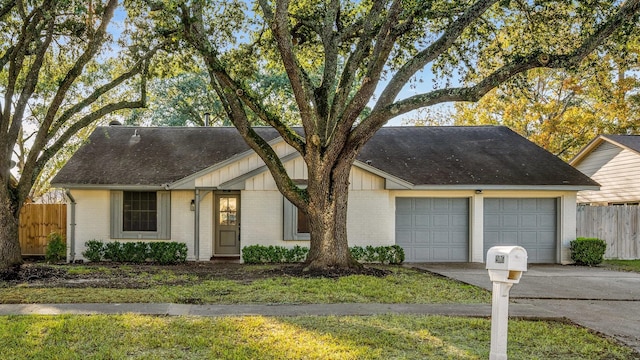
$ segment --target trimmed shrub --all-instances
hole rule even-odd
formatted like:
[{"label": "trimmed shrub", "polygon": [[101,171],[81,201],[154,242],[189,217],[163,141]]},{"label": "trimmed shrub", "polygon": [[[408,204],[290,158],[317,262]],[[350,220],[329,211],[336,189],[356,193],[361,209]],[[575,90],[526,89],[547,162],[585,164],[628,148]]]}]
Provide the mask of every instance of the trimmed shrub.
[{"label": "trimmed shrub", "polygon": [[[292,263],[305,261],[308,254],[309,249],[297,245],[292,248],[288,248],[280,246],[272,246],[253,245],[242,248],[242,258],[245,264],[276,263]],[[354,246],[349,249],[353,258],[357,261],[361,262],[391,264],[401,264],[405,257],[404,250],[397,244],[392,246],[381,246],[377,247],[369,246],[364,247]]]},{"label": "trimmed shrub", "polygon": [[149,258],[154,262],[164,265],[182,263],[186,261],[188,250],[186,244],[175,242],[153,242],[149,244]]},{"label": "trimmed shrub", "polygon": [[82,254],[86,259],[92,262],[98,262],[102,260],[104,256],[104,243],[100,241],[96,240],[90,240],[85,243],[86,250]]},{"label": "trimmed shrub", "polygon": [[390,264],[400,264],[404,262],[405,257],[404,250],[398,245],[391,246],[380,246],[376,247],[370,246],[363,247],[357,246],[350,248],[351,255],[356,260],[360,262]]},{"label": "trimmed shrub", "polygon": [[571,249],[571,257],[577,264],[591,266],[597,265],[602,263],[604,254],[606,249],[606,241],[596,238],[588,238],[580,237],[575,240],[571,241],[570,245]]},{"label": "trimmed shrub", "polygon": [[45,260],[50,263],[60,262],[61,261],[66,260],[66,250],[67,252],[66,243],[64,237],[60,234],[56,232],[53,232],[47,236],[47,245],[45,251]]},{"label": "trimmed shrub", "polygon": [[122,249],[121,247],[122,255],[122,261],[127,262],[137,263],[141,263],[145,262],[149,255],[149,247],[148,243],[142,242],[129,242],[125,243],[122,243]]},{"label": "trimmed shrub", "polygon": [[170,264],[185,263],[187,256],[187,245],[183,243],[173,242],[155,242],[151,243],[143,242],[114,242],[106,243],[96,240],[90,240],[85,243],[86,250],[82,253],[85,258],[92,262],[97,262],[103,260],[107,260],[117,262],[142,263],[149,260],[163,265]]},{"label": "trimmed shrub", "polygon": [[118,242],[105,243],[103,256],[105,260],[116,262],[124,262],[124,255],[123,251],[122,244]]}]

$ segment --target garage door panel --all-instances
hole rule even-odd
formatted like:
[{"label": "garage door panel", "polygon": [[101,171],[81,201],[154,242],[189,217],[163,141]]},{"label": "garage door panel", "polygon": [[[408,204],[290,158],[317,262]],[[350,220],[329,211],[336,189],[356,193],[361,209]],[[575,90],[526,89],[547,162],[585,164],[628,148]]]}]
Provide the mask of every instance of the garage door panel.
[{"label": "garage door panel", "polygon": [[518,215],[513,214],[515,215],[503,214],[500,220],[496,222],[501,225],[504,228],[518,228],[519,226],[519,219]]},{"label": "garage door panel", "polygon": [[490,247],[498,245],[521,245],[527,250],[529,263],[556,263],[557,231],[557,200],[552,198],[486,198],[484,202],[484,255]]},{"label": "garage door panel", "polygon": [[538,215],[532,214],[528,214],[524,215],[519,216],[519,223],[520,227],[529,228],[537,228],[538,226],[539,221],[540,217]]},{"label": "garage door panel", "polygon": [[449,242],[452,244],[465,247],[468,243],[468,233],[464,232],[453,232],[449,235],[451,235],[450,240]]},{"label": "garage door panel", "polygon": [[534,245],[538,244],[538,234],[534,231],[530,231],[528,232],[524,231],[520,233],[520,240],[518,243],[523,246],[526,247],[525,245]]},{"label": "garage door panel", "polygon": [[443,215],[434,215],[432,216],[433,224],[434,227],[447,227],[447,228],[451,225],[450,222],[450,215],[445,214]]},{"label": "garage door panel", "polygon": [[427,228],[430,224],[430,217],[427,215],[414,215],[413,217],[413,221],[412,225],[414,228],[419,227],[417,228],[423,227]]},{"label": "garage door panel", "polygon": [[423,262],[427,262],[431,260],[430,248],[414,248],[411,252],[413,256],[416,260],[414,261]]},{"label": "garage door panel", "polygon": [[554,232],[549,231],[547,232],[538,232],[537,237],[538,244],[539,244],[544,247],[550,248],[554,248],[555,250],[555,245],[556,233]]},{"label": "garage door panel", "polygon": [[451,216],[451,222],[454,227],[464,227],[468,226],[469,218],[468,214],[455,214]]},{"label": "garage door panel", "polygon": [[432,204],[430,200],[425,198],[423,199],[420,198],[416,199],[408,198],[408,200],[413,200],[414,206],[413,204],[412,210],[415,214],[416,213],[424,214],[429,212],[431,208]]},{"label": "garage door panel", "polygon": [[412,202],[407,198],[397,198],[396,201],[396,214],[410,214],[412,209]]},{"label": "garage door panel", "polygon": [[396,226],[399,228],[411,227],[413,220],[413,216],[410,214],[397,214],[396,217]]},{"label": "garage door panel", "polygon": [[555,213],[556,211],[556,202],[554,201],[544,201],[547,199],[538,199],[537,206],[537,210],[540,212],[551,212]]},{"label": "garage door panel", "polygon": [[[404,248],[407,262],[433,262],[456,261],[468,261],[468,198],[398,198],[396,200],[397,206],[401,206],[402,212],[396,212],[396,243]],[[409,211],[411,218],[411,222],[405,221]],[[408,241],[406,232],[411,232],[410,241]]]},{"label": "garage door panel", "polygon": [[538,227],[555,227],[555,226],[557,219],[555,215],[538,215],[537,220]]},{"label": "garage door panel", "polygon": [[499,210],[504,212],[509,211],[513,212],[518,210],[519,205],[518,203],[518,199],[503,199],[502,204],[498,205]]},{"label": "garage door panel", "polygon": [[517,210],[520,211],[531,212],[535,212],[538,210],[539,204],[539,199],[520,199],[522,200],[518,202],[518,206]]},{"label": "garage door panel", "polygon": [[433,240],[431,243],[434,245],[440,245],[440,246],[444,245],[448,245],[450,242],[450,237],[448,232],[444,231],[435,231],[431,234],[433,234]]},{"label": "garage door panel", "polygon": [[396,243],[399,245],[411,244],[412,242],[412,233],[413,232],[409,231],[396,230]]}]

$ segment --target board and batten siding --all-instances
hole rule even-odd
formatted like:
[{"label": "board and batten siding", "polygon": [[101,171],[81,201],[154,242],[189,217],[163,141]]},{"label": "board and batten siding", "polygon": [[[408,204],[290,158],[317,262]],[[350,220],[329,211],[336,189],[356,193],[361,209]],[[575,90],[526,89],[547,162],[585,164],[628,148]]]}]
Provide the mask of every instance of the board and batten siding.
[{"label": "board and batten siding", "polygon": [[577,163],[576,168],[599,183],[601,187],[599,191],[586,190],[578,192],[577,199],[578,203],[602,204],[632,202],[636,202],[640,200],[640,181],[637,180],[640,175],[640,154],[630,150],[622,148],[608,142],[603,142],[578,164]]},{"label": "board and batten siding", "polygon": [[[195,187],[215,187],[226,182],[234,179],[251,171],[259,168],[265,165],[261,158],[257,154],[253,153],[219,169],[210,172],[198,177],[195,182]],[[284,142],[281,142],[272,146],[278,157],[283,157],[296,151],[293,148]]]},{"label": "board and batten siding", "polygon": [[[361,169],[354,166],[351,170],[350,175],[350,184],[349,191],[385,190],[384,179],[367,171]],[[277,190],[275,182],[270,172],[266,171],[246,180],[244,189],[247,191],[268,191]],[[283,164],[289,175],[292,179],[308,179],[308,173],[306,165],[301,157],[297,157]]]}]

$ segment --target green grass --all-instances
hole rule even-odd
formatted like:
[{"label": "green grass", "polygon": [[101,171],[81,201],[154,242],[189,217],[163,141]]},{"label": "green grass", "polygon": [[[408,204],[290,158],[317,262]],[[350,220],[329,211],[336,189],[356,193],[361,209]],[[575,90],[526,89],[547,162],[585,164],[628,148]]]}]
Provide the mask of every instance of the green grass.
[{"label": "green grass", "polygon": [[[237,303],[364,303],[372,302],[383,303],[490,303],[490,292],[482,289],[410,269],[394,268],[389,276],[381,277],[358,275],[342,277],[337,279],[321,278],[304,278],[284,276],[275,276],[248,282],[239,280],[200,280],[188,275],[175,275],[171,272],[155,274],[138,274],[137,279],[159,284],[147,288],[139,289],[45,287],[35,287],[22,284],[15,286],[5,286],[0,293],[0,303],[93,303],[97,302],[116,303],[152,302],[232,304]],[[162,285],[162,280],[172,280],[176,278],[184,282],[180,285]]]},{"label": "green grass", "polygon": [[640,272],[640,260],[605,260],[603,263],[604,266],[615,270],[623,271],[636,272]]},{"label": "green grass", "polygon": [[[223,317],[219,318],[161,317],[130,315],[61,315],[57,316],[0,316],[0,344],[2,359],[284,359],[488,359],[490,343],[490,321],[485,319],[432,316],[393,315],[353,317]],[[630,359],[634,356],[630,349],[598,336],[582,328],[562,323],[513,320],[509,325],[508,357],[514,359]]]}]

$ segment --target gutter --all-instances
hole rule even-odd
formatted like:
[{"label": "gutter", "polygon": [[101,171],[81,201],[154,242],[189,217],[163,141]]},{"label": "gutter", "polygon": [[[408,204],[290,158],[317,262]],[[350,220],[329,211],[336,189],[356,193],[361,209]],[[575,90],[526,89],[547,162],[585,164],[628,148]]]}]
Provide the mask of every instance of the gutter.
[{"label": "gutter", "polygon": [[69,262],[74,264],[75,260],[75,240],[76,218],[76,202],[69,189],[66,189],[65,192],[66,195],[71,202],[71,206],[70,223],[69,221],[70,228],[70,232],[68,236],[70,248],[70,255]]}]

